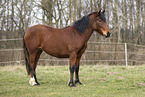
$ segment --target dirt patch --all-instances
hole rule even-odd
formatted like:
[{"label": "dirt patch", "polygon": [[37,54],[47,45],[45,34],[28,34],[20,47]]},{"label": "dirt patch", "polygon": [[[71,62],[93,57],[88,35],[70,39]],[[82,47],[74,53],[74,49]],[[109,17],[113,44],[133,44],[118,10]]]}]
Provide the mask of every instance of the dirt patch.
[{"label": "dirt patch", "polygon": [[145,83],[139,83],[136,85],[141,86],[145,86]]},{"label": "dirt patch", "polygon": [[106,78],[98,78],[99,81],[102,82],[106,81]]},{"label": "dirt patch", "polygon": [[107,72],[107,75],[115,75],[119,73],[116,72]]},{"label": "dirt patch", "polygon": [[117,77],[118,80],[123,80],[125,78],[123,77]]}]

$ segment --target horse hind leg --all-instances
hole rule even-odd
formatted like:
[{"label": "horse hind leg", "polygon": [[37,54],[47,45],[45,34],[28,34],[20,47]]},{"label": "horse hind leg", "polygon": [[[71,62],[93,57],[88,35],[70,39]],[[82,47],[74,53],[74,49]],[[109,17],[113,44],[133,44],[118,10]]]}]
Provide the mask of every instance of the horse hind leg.
[{"label": "horse hind leg", "polygon": [[29,83],[31,86],[38,85],[40,85],[37,80],[36,75],[36,71],[35,71],[37,64],[37,63],[42,52],[42,50],[37,50],[39,51],[34,52],[36,53],[30,54],[30,64],[31,62],[30,66],[31,68],[30,75],[31,77]]},{"label": "horse hind leg", "polygon": [[34,71],[36,74],[35,70],[37,66],[37,63],[39,59],[42,52],[42,50],[39,50],[36,55],[35,60],[34,67]]}]

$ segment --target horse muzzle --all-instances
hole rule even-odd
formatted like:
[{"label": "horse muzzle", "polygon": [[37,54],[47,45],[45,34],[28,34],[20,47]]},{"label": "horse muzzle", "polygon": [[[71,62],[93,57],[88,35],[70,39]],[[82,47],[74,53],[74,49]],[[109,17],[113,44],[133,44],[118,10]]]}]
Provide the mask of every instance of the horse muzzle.
[{"label": "horse muzzle", "polygon": [[105,33],[104,36],[104,37],[108,38],[109,37],[111,33],[109,32],[107,32],[107,36]]}]

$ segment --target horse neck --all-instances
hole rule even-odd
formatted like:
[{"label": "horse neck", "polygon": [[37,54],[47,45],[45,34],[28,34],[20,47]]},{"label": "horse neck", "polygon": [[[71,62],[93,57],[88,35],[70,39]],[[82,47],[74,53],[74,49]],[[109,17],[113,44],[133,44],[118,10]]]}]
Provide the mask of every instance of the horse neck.
[{"label": "horse neck", "polygon": [[84,31],[86,32],[82,33],[83,41],[86,42],[89,40],[93,32],[93,30],[91,26],[90,26]]}]

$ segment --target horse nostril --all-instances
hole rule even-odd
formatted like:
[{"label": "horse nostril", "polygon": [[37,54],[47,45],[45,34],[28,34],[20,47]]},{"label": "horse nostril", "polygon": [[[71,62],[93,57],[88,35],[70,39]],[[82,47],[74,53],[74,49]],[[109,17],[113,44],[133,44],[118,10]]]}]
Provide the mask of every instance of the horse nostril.
[{"label": "horse nostril", "polygon": [[106,38],[110,36],[110,32],[107,32],[107,36],[105,33],[104,35]]},{"label": "horse nostril", "polygon": [[107,34],[108,38],[110,35],[110,33],[108,31]]}]

